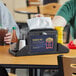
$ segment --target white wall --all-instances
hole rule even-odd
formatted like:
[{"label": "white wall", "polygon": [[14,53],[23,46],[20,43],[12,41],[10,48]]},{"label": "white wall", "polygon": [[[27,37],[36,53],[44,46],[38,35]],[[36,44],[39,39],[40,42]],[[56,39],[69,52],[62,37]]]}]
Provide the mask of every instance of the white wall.
[{"label": "white wall", "polygon": [[25,0],[2,0],[3,2],[4,3],[5,3],[8,9],[9,9],[13,16],[15,20],[15,21],[20,22],[25,22],[27,18],[27,15],[23,14],[15,13],[15,11],[14,10],[21,7],[26,7],[26,3]]}]

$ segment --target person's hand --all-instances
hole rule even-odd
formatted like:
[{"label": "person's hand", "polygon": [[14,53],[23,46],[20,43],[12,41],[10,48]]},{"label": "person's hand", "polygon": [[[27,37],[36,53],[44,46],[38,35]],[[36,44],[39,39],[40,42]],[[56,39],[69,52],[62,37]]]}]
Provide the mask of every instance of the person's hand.
[{"label": "person's hand", "polygon": [[34,17],[43,17],[45,16],[41,14],[38,14],[34,15]]},{"label": "person's hand", "polygon": [[5,38],[4,36],[4,40],[6,44],[10,44],[11,43],[12,35],[11,33],[7,33],[6,36]]}]

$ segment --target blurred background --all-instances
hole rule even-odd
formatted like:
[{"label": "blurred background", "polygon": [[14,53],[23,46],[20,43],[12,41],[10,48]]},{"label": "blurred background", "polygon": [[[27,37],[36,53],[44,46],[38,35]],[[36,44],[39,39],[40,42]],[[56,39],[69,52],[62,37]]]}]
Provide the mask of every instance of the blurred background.
[{"label": "blurred background", "polygon": [[[14,12],[14,10],[18,8],[25,7],[27,6],[27,0],[3,0],[3,1],[11,12],[16,22],[18,22],[25,23],[27,19],[28,18],[26,14],[19,14]],[[62,5],[63,4],[68,0],[39,0],[40,5],[41,4],[45,4],[51,2],[56,2]],[[36,0],[32,0],[34,1]]]},{"label": "blurred background", "polygon": [[[28,3],[29,0],[2,0],[3,2],[10,11],[12,14],[15,20],[18,24],[19,25],[24,25],[24,27],[25,27],[28,17],[28,15],[27,14],[17,13],[16,14],[15,9],[25,7],[27,7]],[[44,5],[50,3],[54,3],[52,2],[56,3],[60,3],[58,4],[62,5],[67,1],[69,0],[38,0],[39,5]],[[28,76],[29,74],[27,69],[18,69],[16,70],[17,76]],[[54,76],[54,73],[58,70],[45,70],[44,72],[44,76]],[[32,17],[30,18],[32,18],[34,14],[30,16]],[[32,0],[35,1],[37,0]],[[64,33],[65,33],[65,32],[64,31]]]}]

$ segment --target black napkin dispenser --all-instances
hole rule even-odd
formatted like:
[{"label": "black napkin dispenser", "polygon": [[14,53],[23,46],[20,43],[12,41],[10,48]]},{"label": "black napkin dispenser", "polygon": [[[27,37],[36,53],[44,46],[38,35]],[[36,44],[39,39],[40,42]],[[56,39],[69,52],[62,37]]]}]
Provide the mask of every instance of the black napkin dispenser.
[{"label": "black napkin dispenser", "polygon": [[[15,56],[21,56],[32,55],[36,55],[49,54],[63,53],[65,53],[69,52],[69,49],[62,45],[63,44],[58,44],[57,41],[57,31],[54,29],[34,29],[36,30],[31,30],[28,32],[26,42],[27,40],[27,45],[20,50],[19,50],[16,52],[15,52],[11,50],[8,51]],[[60,49],[63,48],[65,49]]]}]

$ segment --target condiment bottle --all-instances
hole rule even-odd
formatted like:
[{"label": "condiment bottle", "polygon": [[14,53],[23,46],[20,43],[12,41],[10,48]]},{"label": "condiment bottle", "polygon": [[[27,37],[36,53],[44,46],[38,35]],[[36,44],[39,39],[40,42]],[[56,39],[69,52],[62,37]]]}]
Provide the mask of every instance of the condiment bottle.
[{"label": "condiment bottle", "polygon": [[19,51],[18,50],[18,44],[17,46],[18,39],[16,33],[16,27],[12,27],[12,37],[10,46],[10,50],[14,51],[15,52]]},{"label": "condiment bottle", "polygon": [[18,40],[16,33],[16,27],[11,28],[13,29],[12,34],[12,38],[11,43],[15,43],[19,41]]},{"label": "condiment bottle", "polygon": [[63,44],[63,29],[65,29],[61,26],[56,26],[55,29],[57,30],[58,34],[58,41],[56,42]]}]

